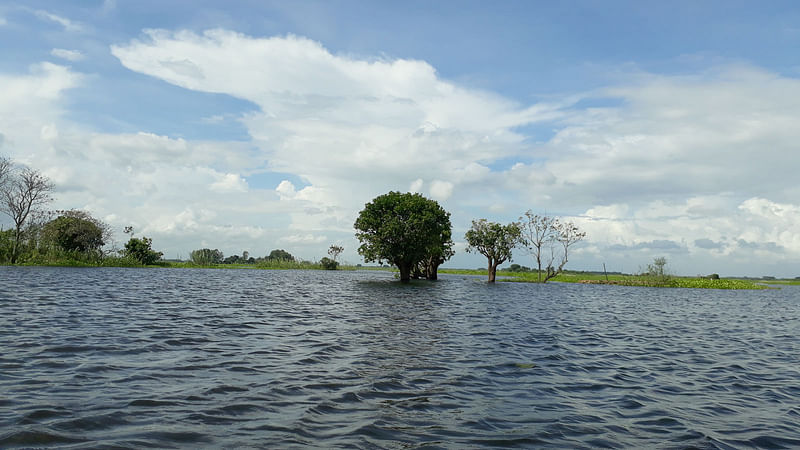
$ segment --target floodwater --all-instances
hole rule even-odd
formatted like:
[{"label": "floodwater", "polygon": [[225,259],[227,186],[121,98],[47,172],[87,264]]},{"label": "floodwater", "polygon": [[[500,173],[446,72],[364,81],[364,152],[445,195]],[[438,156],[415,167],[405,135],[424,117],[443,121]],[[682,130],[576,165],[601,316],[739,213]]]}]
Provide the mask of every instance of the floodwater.
[{"label": "floodwater", "polygon": [[437,282],[398,283],[386,272],[0,267],[0,447],[314,448],[637,447],[682,448],[798,447],[800,436],[800,290],[728,291],[560,284],[485,283],[483,278],[445,275]]}]

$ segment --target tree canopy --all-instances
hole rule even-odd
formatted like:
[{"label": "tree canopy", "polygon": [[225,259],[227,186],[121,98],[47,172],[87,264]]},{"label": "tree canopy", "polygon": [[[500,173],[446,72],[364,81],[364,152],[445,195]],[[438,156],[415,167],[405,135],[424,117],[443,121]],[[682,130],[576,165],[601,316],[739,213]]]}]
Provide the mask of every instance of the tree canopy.
[{"label": "tree canopy", "polygon": [[368,262],[376,261],[382,264],[385,260],[399,268],[401,281],[406,282],[410,280],[413,269],[425,261],[432,260],[436,263],[433,267],[433,273],[442,262],[452,256],[452,227],[449,214],[436,202],[416,193],[402,193],[393,191],[377,197],[365,205],[354,225],[357,237],[361,243],[358,252]]},{"label": "tree canopy", "polygon": [[190,257],[191,261],[195,264],[202,265],[204,266],[218,264],[222,264],[224,255],[220,250],[216,249],[203,248],[191,252]]},{"label": "tree canopy", "polygon": [[44,240],[56,245],[62,249],[68,251],[88,252],[97,251],[104,245],[110,233],[108,226],[85,211],[73,210],[59,211],[59,216],[45,224],[42,229],[42,236]]},{"label": "tree canopy", "polygon": [[518,223],[514,222],[507,225],[503,225],[495,222],[490,222],[485,219],[472,220],[472,225],[465,235],[468,245],[467,252],[477,252],[487,257],[488,263],[488,282],[495,282],[497,267],[504,262],[511,259],[512,255],[512,251],[519,241],[520,237],[520,227]]},{"label": "tree canopy", "polygon": [[131,238],[125,245],[125,255],[137,261],[143,265],[150,265],[154,264],[163,256],[163,252],[157,252],[152,249],[152,238],[142,237],[144,238]]},{"label": "tree canopy", "polygon": [[295,257],[288,252],[282,249],[276,249],[271,251],[267,258],[268,260],[277,261],[295,261]]}]

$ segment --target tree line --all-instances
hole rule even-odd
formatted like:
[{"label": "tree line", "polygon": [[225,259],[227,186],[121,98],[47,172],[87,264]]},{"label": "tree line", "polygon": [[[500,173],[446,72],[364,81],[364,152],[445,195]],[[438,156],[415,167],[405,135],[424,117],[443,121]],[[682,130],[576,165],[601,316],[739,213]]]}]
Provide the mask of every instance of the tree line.
[{"label": "tree line", "polygon": [[[356,236],[361,244],[357,251],[368,262],[389,262],[400,270],[400,281],[407,282],[414,278],[437,279],[437,271],[439,266],[454,255],[450,215],[435,201],[416,193],[403,193],[391,191],[368,202],[355,221]],[[546,282],[562,272],[568,261],[570,248],[587,236],[574,223],[550,216],[535,214],[529,209],[517,221],[505,225],[483,219],[473,220],[470,228],[466,233],[467,251],[482,254],[487,258],[488,282],[495,282],[497,269],[500,264],[511,260],[513,249],[522,247],[537,261],[538,282]]]},{"label": "tree line", "polygon": [[[51,211],[46,208],[53,199],[54,184],[38,170],[17,164],[9,158],[0,156],[0,211],[11,217],[13,228],[5,230],[0,229],[0,263],[46,264],[50,263],[124,266],[165,264],[163,253],[152,248],[152,239],[146,236],[136,237],[133,226],[126,226],[123,231],[128,238],[122,249],[103,250],[105,246],[112,241],[112,231],[109,225],[85,212],[78,210],[65,210]],[[282,249],[274,249],[265,257],[253,257],[246,251],[241,255],[226,256],[218,249],[201,248],[191,252],[189,261],[194,264],[204,266],[223,264],[265,264],[285,262],[292,263],[299,262],[291,253]],[[332,245],[328,250],[328,256],[321,259],[318,264],[322,269],[335,270],[339,265],[337,258],[345,250],[342,246]]]},{"label": "tree line", "polygon": [[[0,210],[11,218],[14,228],[0,231],[0,263],[47,263],[57,259],[97,265],[152,265],[162,261],[163,253],[152,249],[152,238],[135,237],[133,227],[126,227],[124,231],[129,238],[122,249],[106,252],[102,249],[112,238],[110,226],[83,211],[74,210],[48,211],[45,207],[52,201],[53,183],[38,170],[16,164],[8,158],[0,157]],[[435,201],[416,193],[403,193],[391,191],[374,199],[365,205],[354,225],[360,245],[357,252],[368,262],[389,263],[399,269],[401,281],[406,282],[413,278],[438,279],[438,267],[455,254],[450,214]],[[472,225],[465,235],[467,251],[485,255],[490,283],[495,281],[497,268],[503,263],[511,260],[513,249],[523,248],[535,259],[539,282],[546,282],[561,273],[568,261],[569,249],[587,235],[573,223],[549,216],[534,214],[529,210],[515,222],[502,224],[482,219],[473,220]],[[279,261],[294,262],[297,258],[282,249],[275,249],[263,258],[253,258],[246,252],[226,257],[217,249],[201,248],[190,253],[190,262],[204,266],[223,264],[254,264]],[[339,264],[337,258],[344,250],[342,246],[331,245],[327,255],[318,262],[322,268],[335,270]]]}]

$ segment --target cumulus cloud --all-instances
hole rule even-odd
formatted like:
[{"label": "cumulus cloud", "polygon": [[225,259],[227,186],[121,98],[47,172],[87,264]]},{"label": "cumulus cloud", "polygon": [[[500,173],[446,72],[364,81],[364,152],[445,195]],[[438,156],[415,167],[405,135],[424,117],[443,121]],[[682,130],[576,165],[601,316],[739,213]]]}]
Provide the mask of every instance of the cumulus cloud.
[{"label": "cumulus cloud", "polygon": [[[525,210],[569,217],[589,233],[587,241],[576,248],[575,264],[587,268],[605,261],[641,265],[662,253],[671,255],[673,266],[688,273],[703,265],[733,269],[762,261],[800,262],[799,185],[793,181],[800,161],[797,153],[800,80],[744,65],[726,66],[691,75],[626,74],[614,86],[530,105],[444,80],[430,63],[413,59],[363,58],[331,53],[320,43],[298,36],[256,38],[225,30],[201,32],[150,30],[140,39],[110,47],[123,66],[189,90],[233,96],[255,104],[258,109],[237,117],[226,112],[196,119],[206,124],[239,120],[252,138],[245,142],[200,141],[141,130],[133,133],[101,133],[70,123],[65,113],[65,93],[85,79],[68,67],[47,63],[37,64],[26,74],[0,74],[0,132],[4,152],[21,162],[38,166],[59,185],[58,206],[85,208],[169,241],[168,253],[191,250],[204,240],[257,254],[277,243],[300,246],[317,256],[327,240],[351,239],[345,246],[353,250],[352,224],[364,203],[389,190],[411,190],[437,199],[452,213],[457,235],[462,235],[472,218],[512,221]],[[522,131],[530,124],[546,124],[553,132],[552,138],[535,140]],[[279,173],[265,190],[247,182],[254,173]],[[53,49],[52,55],[74,61],[73,50]],[[78,30],[73,23],[41,14],[41,18]],[[581,107],[584,99],[608,106]]]},{"label": "cumulus cloud", "polygon": [[210,190],[217,192],[247,192],[248,187],[246,182],[239,174],[227,173],[225,174],[221,174],[217,176],[217,180],[210,185]]},{"label": "cumulus cloud", "polygon": [[[546,106],[526,107],[491,93],[465,89],[439,78],[434,68],[422,60],[367,60],[332,54],[319,43],[297,36],[254,38],[224,30],[211,30],[201,34],[150,29],[143,40],[112,47],[112,52],[126,67],[192,90],[223,93],[254,102],[262,111],[244,117],[243,122],[273,170],[295,174],[307,180],[319,194],[334,205],[351,208],[380,191],[405,188],[422,189],[421,181],[410,184],[408,180],[431,180],[431,192],[443,199],[448,198],[459,183],[470,183],[490,170],[483,164],[517,153],[524,144],[524,136],[514,131],[514,127],[552,118],[558,108]],[[363,193],[365,198],[349,198],[333,195],[332,188]]]},{"label": "cumulus cloud", "polygon": [[431,197],[436,200],[443,201],[448,199],[452,195],[454,186],[453,183],[445,181],[439,180],[434,180],[431,182],[430,193]]}]

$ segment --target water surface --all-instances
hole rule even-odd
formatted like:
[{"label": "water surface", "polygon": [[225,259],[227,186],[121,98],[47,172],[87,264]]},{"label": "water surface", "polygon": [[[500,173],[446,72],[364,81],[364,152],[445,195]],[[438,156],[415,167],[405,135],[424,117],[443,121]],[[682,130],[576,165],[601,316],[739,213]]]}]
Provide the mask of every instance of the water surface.
[{"label": "water surface", "polygon": [[444,275],[440,281],[402,285],[385,272],[152,269],[91,269],[0,267],[0,447],[138,447],[415,448],[532,447],[787,448],[800,446],[800,291],[794,287],[764,291],[728,291],[561,284],[485,283],[482,278]]}]

